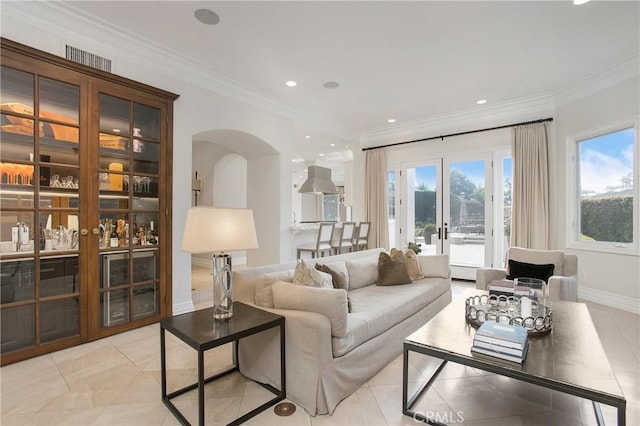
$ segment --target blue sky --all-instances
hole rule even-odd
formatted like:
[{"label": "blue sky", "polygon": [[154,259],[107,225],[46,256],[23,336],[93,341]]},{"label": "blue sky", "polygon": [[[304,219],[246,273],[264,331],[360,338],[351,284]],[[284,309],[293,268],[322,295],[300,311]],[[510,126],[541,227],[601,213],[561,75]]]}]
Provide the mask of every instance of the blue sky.
[{"label": "blue sky", "polygon": [[582,192],[591,192],[600,193],[607,192],[607,187],[619,185],[622,177],[633,172],[633,143],[634,139],[633,128],[631,128],[588,139],[580,142],[580,184]]}]

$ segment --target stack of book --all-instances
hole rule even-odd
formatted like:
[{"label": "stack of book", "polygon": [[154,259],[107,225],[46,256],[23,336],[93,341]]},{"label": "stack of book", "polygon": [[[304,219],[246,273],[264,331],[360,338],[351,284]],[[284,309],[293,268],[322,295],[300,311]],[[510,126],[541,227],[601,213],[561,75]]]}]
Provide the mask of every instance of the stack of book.
[{"label": "stack of book", "polygon": [[503,280],[494,280],[490,283],[489,288],[489,294],[492,295],[516,296],[517,297],[524,296],[528,296],[530,291],[529,287],[521,286],[515,286],[514,281],[505,279]]},{"label": "stack of book", "polygon": [[528,346],[527,330],[523,327],[513,325],[501,324],[491,321],[486,321],[476,331],[471,351],[477,353],[519,363],[523,362],[527,354]]}]

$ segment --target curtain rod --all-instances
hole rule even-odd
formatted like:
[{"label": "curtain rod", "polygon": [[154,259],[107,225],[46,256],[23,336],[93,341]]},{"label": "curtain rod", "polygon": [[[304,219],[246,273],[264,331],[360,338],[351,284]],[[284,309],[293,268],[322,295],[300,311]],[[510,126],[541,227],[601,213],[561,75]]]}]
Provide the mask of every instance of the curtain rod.
[{"label": "curtain rod", "polygon": [[379,146],[362,148],[362,151],[377,149],[413,143],[432,140],[441,139],[457,136],[495,130],[512,127],[523,125],[533,124],[553,121],[552,116],[547,118],[524,122],[522,122],[505,125],[488,128],[479,129],[461,132],[438,136],[425,138],[402,142],[393,143]]}]

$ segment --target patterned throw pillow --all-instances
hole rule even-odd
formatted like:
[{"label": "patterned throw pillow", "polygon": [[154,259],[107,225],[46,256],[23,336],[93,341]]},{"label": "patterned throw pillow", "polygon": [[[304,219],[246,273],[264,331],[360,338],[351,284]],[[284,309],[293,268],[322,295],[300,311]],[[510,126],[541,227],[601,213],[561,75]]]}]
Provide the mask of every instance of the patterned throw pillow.
[{"label": "patterned throw pillow", "polygon": [[[333,289],[342,289],[346,291],[346,284],[345,273],[336,271],[326,265],[317,263],[316,262],[315,267],[318,271],[330,274],[332,278]],[[351,301],[347,293],[348,312],[352,311]]]},{"label": "patterned throw pillow", "polygon": [[306,286],[332,289],[333,287],[332,279],[331,275],[317,270],[315,268],[311,268],[304,260],[300,259],[297,264],[294,272],[293,283]]},{"label": "patterned throw pillow", "polygon": [[408,284],[412,282],[410,278],[406,264],[406,258],[403,252],[399,250],[395,252],[393,260],[390,255],[384,252],[380,252],[378,260],[378,281],[377,285],[384,286]]}]

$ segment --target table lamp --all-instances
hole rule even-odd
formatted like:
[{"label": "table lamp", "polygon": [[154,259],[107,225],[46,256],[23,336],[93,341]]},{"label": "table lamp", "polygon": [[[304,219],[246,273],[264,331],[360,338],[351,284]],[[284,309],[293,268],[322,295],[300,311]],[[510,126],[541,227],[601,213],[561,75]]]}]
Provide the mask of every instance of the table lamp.
[{"label": "table lamp", "polygon": [[256,249],[258,248],[252,209],[217,208],[200,206],[189,208],[182,241],[181,250],[192,254],[213,252],[212,262],[213,280],[213,297],[214,319],[221,321],[230,319],[233,314],[232,282],[231,257],[228,251]]}]

